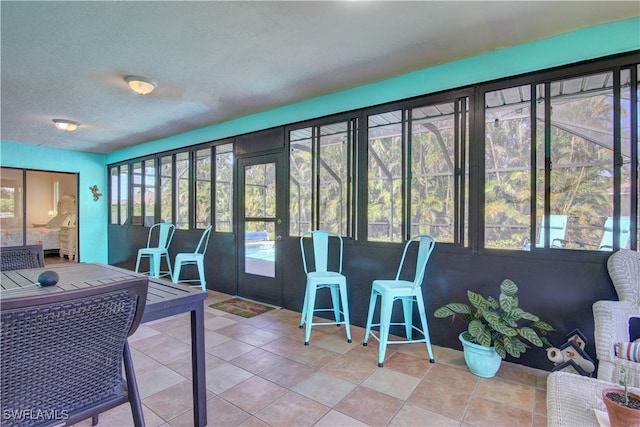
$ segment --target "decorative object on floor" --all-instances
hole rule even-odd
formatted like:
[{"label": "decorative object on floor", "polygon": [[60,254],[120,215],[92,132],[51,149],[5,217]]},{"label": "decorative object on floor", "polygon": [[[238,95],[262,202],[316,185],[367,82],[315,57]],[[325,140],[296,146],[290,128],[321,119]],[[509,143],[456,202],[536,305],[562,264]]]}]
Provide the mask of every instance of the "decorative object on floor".
[{"label": "decorative object on floor", "polygon": [[[519,300],[517,296],[518,287],[511,279],[504,279],[500,286],[501,292],[498,299],[491,297],[485,298],[479,294],[469,290],[467,292],[468,298],[473,307],[463,303],[449,303],[433,312],[436,318],[452,317],[452,321],[459,317],[468,324],[467,331],[460,334],[460,338],[485,347],[492,347],[500,358],[504,359],[507,354],[517,358],[530,347],[523,340],[538,347],[545,345],[551,347],[551,343],[544,336],[555,328],[545,322],[540,320],[538,316],[525,311],[519,307]],[[492,374],[486,369],[478,371],[472,365],[478,358],[477,353],[470,354],[464,349],[465,361],[471,372],[478,376],[491,377],[498,371],[499,365]],[[494,361],[496,356],[491,356]]]},{"label": "decorative object on floor", "polygon": [[274,309],[275,307],[266,305],[252,301],[236,297],[234,298],[209,305],[210,308],[212,308],[223,311],[246,318],[250,318],[264,313]]},{"label": "decorative object on floor", "polygon": [[640,395],[628,391],[627,384],[627,373],[626,368],[622,367],[619,373],[619,382],[623,389],[617,388],[605,388],[602,392],[602,398],[606,407],[611,427],[631,427],[640,425]]},{"label": "decorative object on floor", "polygon": [[102,195],[102,193],[99,193],[99,189],[98,189],[97,185],[94,185],[89,187],[93,195],[93,200],[97,202]]},{"label": "decorative object on floor", "polygon": [[584,351],[587,340],[580,330],[576,329],[567,336],[567,342],[559,348],[551,347],[547,349],[547,358],[555,364],[553,371],[566,371],[577,374],[587,376],[591,376],[595,369],[595,365],[592,358]]}]

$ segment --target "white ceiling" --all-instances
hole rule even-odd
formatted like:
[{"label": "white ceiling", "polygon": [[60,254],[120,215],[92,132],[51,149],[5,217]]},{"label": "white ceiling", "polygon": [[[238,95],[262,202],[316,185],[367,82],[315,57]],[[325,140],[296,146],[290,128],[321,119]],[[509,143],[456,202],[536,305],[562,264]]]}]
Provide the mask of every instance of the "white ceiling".
[{"label": "white ceiling", "polygon": [[[1,27],[1,140],[99,153],[103,153],[222,122],[231,119],[462,58],[595,25],[640,15],[640,3],[636,1],[497,1],[412,1],[276,2],[272,1],[136,2],[53,1],[38,2],[0,1]],[[143,97],[131,93],[123,78],[127,75],[143,75],[159,84],[153,93]],[[51,121],[55,117],[81,122],[80,128],[72,133],[56,130]]]}]

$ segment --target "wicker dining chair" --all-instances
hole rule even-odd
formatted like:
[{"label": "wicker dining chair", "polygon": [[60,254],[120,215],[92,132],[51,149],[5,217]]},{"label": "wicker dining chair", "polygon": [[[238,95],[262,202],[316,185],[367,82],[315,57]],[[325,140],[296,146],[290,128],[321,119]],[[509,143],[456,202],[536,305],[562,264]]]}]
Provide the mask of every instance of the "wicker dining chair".
[{"label": "wicker dining chair", "polygon": [[[89,418],[97,419],[97,415],[129,401],[135,426],[144,426],[142,408],[127,339],[136,329],[140,322],[146,301],[148,278],[137,278],[129,280],[64,292],[51,292],[37,296],[8,298],[5,294],[0,304],[1,328],[1,386],[2,426],[71,425]],[[123,378],[122,365],[127,376]]]},{"label": "wicker dining chair", "polygon": [[28,245],[24,246],[14,246],[0,247],[0,271],[4,271],[31,268],[40,268],[45,266],[43,250],[42,245]]}]

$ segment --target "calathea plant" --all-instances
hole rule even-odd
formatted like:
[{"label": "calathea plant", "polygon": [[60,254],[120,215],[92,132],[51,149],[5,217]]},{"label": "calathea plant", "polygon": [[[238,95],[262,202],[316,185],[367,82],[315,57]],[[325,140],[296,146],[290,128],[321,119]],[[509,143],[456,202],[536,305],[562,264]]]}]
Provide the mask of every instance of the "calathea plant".
[{"label": "calathea plant", "polygon": [[497,354],[504,359],[507,354],[517,358],[530,347],[527,342],[537,347],[552,346],[545,336],[549,332],[555,329],[546,322],[540,320],[538,316],[525,311],[519,307],[518,287],[511,279],[505,279],[500,286],[501,291],[498,300],[492,297],[486,298],[479,294],[468,290],[467,294],[471,306],[463,303],[449,303],[434,312],[435,317],[442,318],[451,316],[453,321],[457,316],[469,324],[464,339],[486,347],[494,347]]}]

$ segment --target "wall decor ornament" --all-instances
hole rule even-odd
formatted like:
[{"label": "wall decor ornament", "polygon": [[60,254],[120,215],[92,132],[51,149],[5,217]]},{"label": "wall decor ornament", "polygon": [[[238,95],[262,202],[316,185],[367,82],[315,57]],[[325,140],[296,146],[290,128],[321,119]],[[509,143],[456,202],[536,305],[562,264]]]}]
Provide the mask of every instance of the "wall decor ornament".
[{"label": "wall decor ornament", "polygon": [[94,186],[89,187],[93,195],[93,200],[97,202],[102,195],[102,193],[99,193],[99,189],[98,189],[97,185],[92,185]]}]

